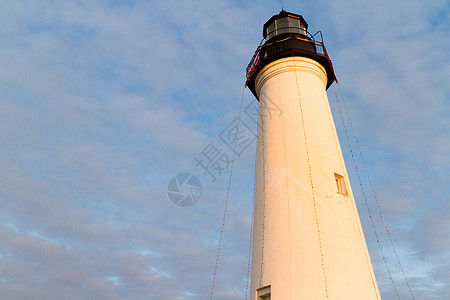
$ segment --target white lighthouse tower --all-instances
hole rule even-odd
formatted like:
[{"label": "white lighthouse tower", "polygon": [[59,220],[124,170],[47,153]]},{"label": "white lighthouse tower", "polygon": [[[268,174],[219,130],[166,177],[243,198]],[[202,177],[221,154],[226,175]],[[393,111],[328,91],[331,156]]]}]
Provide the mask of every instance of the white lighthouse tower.
[{"label": "white lighthouse tower", "polygon": [[[308,25],[302,16],[283,11],[266,22],[263,28],[264,44],[259,48],[247,70],[248,86],[260,102],[255,205],[251,276],[251,300],[319,300],[323,299],[342,300],[364,300],[381,299],[379,293],[341,150],[325,90],[336,80],[333,69],[322,41],[316,41],[307,31]],[[271,106],[275,106],[282,112],[278,115],[269,114]]]}]

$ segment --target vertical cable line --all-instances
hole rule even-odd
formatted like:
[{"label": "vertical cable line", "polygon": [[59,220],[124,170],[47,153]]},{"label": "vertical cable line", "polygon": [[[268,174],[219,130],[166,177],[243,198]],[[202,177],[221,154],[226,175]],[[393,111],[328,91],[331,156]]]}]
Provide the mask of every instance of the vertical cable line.
[{"label": "vertical cable line", "polygon": [[309,176],[311,188],[312,197],[314,208],[315,217],[316,225],[318,236],[318,240],[320,252],[321,259],[322,269],[324,280],[325,294],[327,299],[329,299],[326,271],[325,268],[324,257],[322,245],[322,241],[320,232],[320,228],[318,215],[317,202],[315,195],[315,191],[312,176],[312,171],[309,152],[308,147],[308,143],[305,125],[303,110],[300,94],[300,90],[299,86],[294,54],[293,52],[292,59],[294,68],[295,78],[297,89],[299,108],[300,110],[301,124],[303,131],[307,160]]},{"label": "vertical cable line", "polygon": [[262,160],[263,176],[262,180],[263,188],[263,197],[262,220],[262,236],[261,253],[260,276],[260,288],[262,285],[263,280],[264,262],[264,257],[265,235],[265,218],[266,196],[266,192],[265,181],[266,177],[265,162],[265,143],[264,122],[265,124],[264,117],[264,104],[263,106],[264,99],[262,96],[260,102],[259,115],[259,119],[261,120],[262,154]]},{"label": "vertical cable line", "polygon": [[389,278],[394,289],[396,295],[399,300],[400,298],[393,277],[390,270],[388,262],[383,250],[379,236],[374,223],[372,215],[371,210],[368,204],[368,200],[364,189],[359,171],[351,144],[347,128],[345,123],[342,110],[339,101],[338,95],[335,93],[340,114],[347,140],[349,147],[349,149],[360,186],[364,200],[365,204],[377,242],[380,252],[382,257],[387,271],[389,275]]},{"label": "vertical cable line", "polygon": [[239,131],[241,120],[242,111],[244,96],[245,87],[243,87],[238,118],[238,121],[236,129],[236,134],[231,164],[227,189],[225,201],[223,217],[221,228],[218,245],[216,260],[210,294],[210,300],[213,299],[215,284],[219,262],[221,247],[226,219],[229,199],[229,195],[231,186],[233,171],[236,155],[237,143],[237,139]]},{"label": "vertical cable line", "polygon": [[[256,190],[256,176],[257,162],[258,142],[258,138],[256,139],[255,156],[254,164],[255,174],[254,181],[253,196],[252,207],[251,216],[252,216],[251,220],[250,237],[249,241],[248,258],[247,270],[246,283],[245,296],[245,300],[248,300],[250,274],[251,260],[252,249],[253,241],[253,231],[254,213]],[[259,125],[259,114],[258,112],[257,121],[257,128]]]},{"label": "vertical cable line", "polygon": [[[290,217],[291,210],[290,208],[291,204],[289,184],[287,168],[288,163],[287,162],[286,142],[285,139],[285,124],[283,120],[283,118],[281,118],[282,126],[283,147],[284,153],[284,157],[285,165],[284,169],[285,173],[286,189],[287,196],[286,194],[287,207],[288,237],[288,244],[289,254],[288,252],[289,266],[288,274],[289,282],[289,299],[291,299],[292,285],[292,279],[291,272],[292,260],[291,253],[292,255],[291,236],[291,215]],[[282,99],[281,97],[280,100]]]},{"label": "vertical cable line", "polygon": [[[343,102],[347,118],[349,121],[355,143],[356,143],[360,158],[362,162],[364,170],[365,170],[372,193],[377,206],[380,217],[383,222],[385,229],[395,256],[403,277],[412,299],[415,299],[411,288],[409,284],[402,265],[401,263],[389,229],[385,220],[382,210],[381,205],[376,195],[374,187],[370,176],[364,159],[362,153],[358,139],[355,131],[353,125],[352,120],[349,113],[348,108],[341,89],[340,85],[338,83],[338,87],[340,94],[340,96]],[[338,104],[339,106],[339,99]],[[342,112],[341,115],[342,118]]]}]

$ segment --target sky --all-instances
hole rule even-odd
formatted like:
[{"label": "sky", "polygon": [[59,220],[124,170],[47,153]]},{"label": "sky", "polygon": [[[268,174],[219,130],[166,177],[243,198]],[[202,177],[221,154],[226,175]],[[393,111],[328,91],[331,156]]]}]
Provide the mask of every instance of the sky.
[{"label": "sky", "polygon": [[[304,16],[311,32],[322,31],[369,173],[403,268],[416,299],[446,299],[450,293],[450,187],[449,183],[450,165],[450,60],[450,1],[387,0],[281,1],[194,0],[190,1],[74,0],[4,1],[0,3],[0,292],[2,299],[209,299],[214,272],[227,192],[232,153],[227,135],[239,115],[241,99],[243,104],[241,120],[250,135],[246,148],[240,148],[235,160],[214,289],[214,300],[245,299],[254,186],[256,124],[252,114],[256,104],[253,96],[244,86],[246,67],[262,37],[262,25],[282,8]],[[327,91],[382,298],[395,299],[395,294],[377,245],[350,154],[335,95],[341,93],[334,83]],[[169,182],[179,174],[193,174],[201,183],[201,197],[186,207],[175,206],[168,194]],[[375,223],[401,299],[411,299],[375,204],[369,195]],[[227,165],[213,174],[206,173],[196,160],[213,145]]]}]

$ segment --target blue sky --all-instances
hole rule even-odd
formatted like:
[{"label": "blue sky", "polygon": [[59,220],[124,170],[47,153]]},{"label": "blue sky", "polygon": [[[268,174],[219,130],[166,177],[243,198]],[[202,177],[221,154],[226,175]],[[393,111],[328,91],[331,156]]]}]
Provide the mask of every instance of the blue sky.
[{"label": "blue sky", "polygon": [[[281,1],[82,1],[24,1],[0,2],[0,294],[8,299],[208,299],[212,280],[229,173],[224,173],[214,182],[195,165],[194,159],[211,141],[231,157],[231,153],[219,136],[238,114],[246,67],[262,37],[262,24],[281,10]],[[305,16],[311,32],[322,31],[348,106],[376,192],[416,299],[445,299],[450,292],[450,223],[449,219],[450,123],[450,66],[449,1],[293,1],[283,0],[284,9]],[[255,144],[252,143],[236,160],[215,290],[215,299],[244,299],[254,179]],[[383,299],[394,299],[395,295],[380,256],[353,168],[334,94],[339,90],[333,84],[328,94],[369,248]],[[201,199],[193,206],[181,209],[169,202],[166,185],[175,174],[189,171],[200,179],[203,189]],[[383,237],[382,241],[402,299],[409,299],[387,239]],[[254,97],[247,89],[244,94],[244,105],[250,105]],[[242,121],[255,130],[257,125],[244,113]],[[378,233],[383,234],[383,225],[379,218],[375,220]]]}]

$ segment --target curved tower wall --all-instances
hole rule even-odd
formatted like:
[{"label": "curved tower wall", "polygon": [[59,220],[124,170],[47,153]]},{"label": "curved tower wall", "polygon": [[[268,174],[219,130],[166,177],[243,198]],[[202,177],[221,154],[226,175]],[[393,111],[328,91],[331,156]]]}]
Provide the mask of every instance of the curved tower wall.
[{"label": "curved tower wall", "polygon": [[[267,65],[256,74],[255,90],[261,105],[259,123],[254,227],[251,280],[251,299],[272,299],[278,300],[295,299],[309,300],[328,299],[363,300],[380,299],[379,293],[359,218],[326,94],[327,74],[323,66],[313,59],[295,56],[279,59]],[[277,106],[282,114],[275,114],[271,108]],[[270,294],[270,298],[262,298]]]}]

